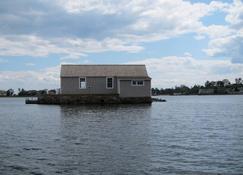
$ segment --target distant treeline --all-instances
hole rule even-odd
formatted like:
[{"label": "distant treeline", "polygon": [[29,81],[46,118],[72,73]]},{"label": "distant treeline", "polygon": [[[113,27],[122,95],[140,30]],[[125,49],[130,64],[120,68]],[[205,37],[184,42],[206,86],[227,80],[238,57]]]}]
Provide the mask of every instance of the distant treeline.
[{"label": "distant treeline", "polygon": [[59,93],[59,89],[55,89],[49,90],[46,89],[42,90],[27,90],[19,88],[17,92],[13,91],[15,90],[11,88],[6,91],[2,90],[0,90],[0,96],[15,96],[22,97],[35,96],[49,94],[57,94]]},{"label": "distant treeline", "polygon": [[164,88],[166,89],[160,88],[162,89],[156,88],[152,88],[152,95],[183,95],[181,94],[186,95],[194,95],[198,94],[200,88],[203,88],[203,86],[197,85],[192,86],[194,87],[190,87],[183,85],[179,86],[178,86],[170,88]]},{"label": "distant treeline", "polygon": [[[206,81],[204,85],[195,85],[191,87],[185,86],[187,85],[182,85],[171,88],[164,88],[166,89],[160,88],[162,89],[156,88],[152,88],[152,95],[195,95],[199,94],[203,95],[216,94],[243,94],[243,81],[241,78],[237,78],[236,77],[235,82],[231,83],[228,79],[225,79],[221,81]],[[6,90],[0,90],[0,96],[20,96],[18,97],[35,96],[49,94],[58,94],[60,93],[60,89],[56,89],[46,90],[48,89],[40,90],[27,90],[19,88],[17,92],[15,92],[12,88],[5,91]]]},{"label": "distant treeline", "polygon": [[152,95],[195,95],[202,94],[200,95],[213,94],[236,94],[243,93],[243,80],[240,78],[236,78],[234,83],[232,83],[227,79],[222,80],[218,81],[206,81],[204,85],[195,85],[191,87],[189,87],[185,85],[178,86],[171,88],[164,88],[166,89],[160,88],[162,89],[156,88],[152,88]]}]

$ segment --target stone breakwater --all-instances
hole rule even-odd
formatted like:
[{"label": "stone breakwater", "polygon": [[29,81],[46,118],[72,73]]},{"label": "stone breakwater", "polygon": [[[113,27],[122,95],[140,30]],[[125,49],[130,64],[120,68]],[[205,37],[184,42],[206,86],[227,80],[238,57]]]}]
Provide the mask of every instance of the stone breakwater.
[{"label": "stone breakwater", "polygon": [[89,104],[135,104],[148,103],[152,103],[152,98],[150,97],[120,97],[117,95],[79,95],[81,94],[73,95],[67,95],[61,94],[63,95],[47,95],[39,96],[34,98],[30,98],[26,99],[25,103],[28,104],[43,104],[70,105]]}]

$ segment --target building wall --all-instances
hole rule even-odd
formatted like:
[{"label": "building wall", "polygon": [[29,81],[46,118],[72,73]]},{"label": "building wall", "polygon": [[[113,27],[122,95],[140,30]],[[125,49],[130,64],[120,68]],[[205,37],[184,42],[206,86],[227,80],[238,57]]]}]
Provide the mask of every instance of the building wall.
[{"label": "building wall", "polygon": [[199,90],[198,94],[201,95],[207,95],[214,94],[215,90],[214,92],[214,89],[199,89]]},{"label": "building wall", "polygon": [[0,90],[0,96],[6,96],[7,95],[7,91]]},{"label": "building wall", "polygon": [[[131,85],[131,81],[132,79],[137,80],[139,79],[133,77],[127,78],[119,78],[119,82],[117,82],[117,78],[115,76],[114,78],[113,87],[114,85],[113,89],[107,89],[106,86],[106,77],[86,77],[86,89],[80,89],[79,86],[79,77],[62,77],[61,80],[61,93],[64,94],[116,94],[120,93],[120,97],[150,97],[151,95],[151,81],[149,80],[144,80],[144,86],[133,86]],[[118,86],[119,83],[119,88]]]},{"label": "building wall", "polygon": [[[144,80],[144,86],[132,86],[131,84],[131,80],[120,80],[120,90],[119,88],[120,93],[120,97],[150,97],[151,95],[151,81],[149,80]],[[136,78],[135,80],[137,80]]]},{"label": "building wall", "polygon": [[113,89],[107,89],[106,86],[106,77],[86,77],[86,89],[80,89],[79,86],[79,77],[62,77],[61,80],[61,93],[64,94],[117,94],[117,80],[114,76],[113,83]]}]

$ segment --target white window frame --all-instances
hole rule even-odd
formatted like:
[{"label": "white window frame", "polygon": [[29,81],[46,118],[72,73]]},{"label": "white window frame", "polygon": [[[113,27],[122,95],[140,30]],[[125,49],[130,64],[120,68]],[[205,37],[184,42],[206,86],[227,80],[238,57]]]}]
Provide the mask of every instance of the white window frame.
[{"label": "white window frame", "polygon": [[[87,82],[86,79],[87,81],[86,77],[79,77],[79,89],[87,89]],[[80,79],[85,79],[85,87],[83,87],[85,88],[81,87],[81,84]]]},{"label": "white window frame", "polygon": [[[106,77],[106,89],[113,89],[114,87],[114,77]],[[112,87],[108,87],[107,84],[108,86],[108,79],[111,78],[112,80]]]},{"label": "white window frame", "polygon": [[[131,80],[131,86],[144,86],[145,82],[144,84],[144,80]],[[142,81],[143,83],[142,84],[138,84],[138,81]],[[133,82],[136,82],[134,85]]]}]

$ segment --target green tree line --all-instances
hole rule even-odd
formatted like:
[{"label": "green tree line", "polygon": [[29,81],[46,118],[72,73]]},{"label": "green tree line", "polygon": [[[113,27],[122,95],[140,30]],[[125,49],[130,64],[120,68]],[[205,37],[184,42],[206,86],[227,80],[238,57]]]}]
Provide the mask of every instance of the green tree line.
[{"label": "green tree line", "polygon": [[216,81],[207,81],[203,84],[205,85],[196,85],[189,87],[185,85],[176,86],[171,88],[152,88],[152,95],[196,95],[198,94],[200,89],[213,89],[216,95],[217,94],[223,94],[232,93],[240,91],[243,87],[243,81],[241,78],[237,78],[236,77],[235,82],[232,83],[227,79]]}]

